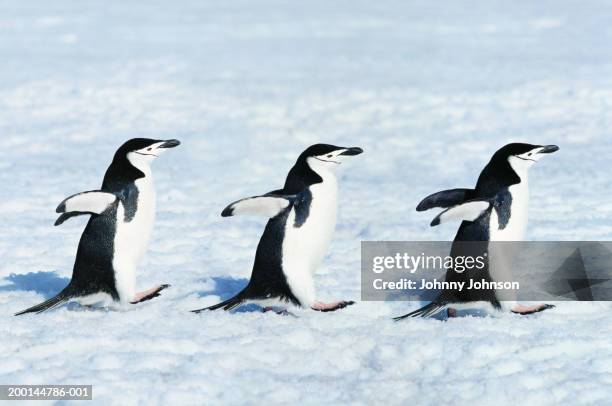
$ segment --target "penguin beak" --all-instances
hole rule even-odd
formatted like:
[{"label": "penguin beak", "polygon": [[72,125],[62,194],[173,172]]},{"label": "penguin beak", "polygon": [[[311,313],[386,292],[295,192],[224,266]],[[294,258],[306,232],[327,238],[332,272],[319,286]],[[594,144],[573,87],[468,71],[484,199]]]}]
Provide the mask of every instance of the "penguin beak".
[{"label": "penguin beak", "polygon": [[346,150],[339,154],[339,155],[350,156],[354,156],[363,153],[363,149],[358,147],[350,147],[352,148],[347,148]]},{"label": "penguin beak", "polygon": [[178,146],[181,144],[180,141],[179,141],[175,139],[171,139],[173,140],[168,140],[166,141],[157,148],[173,148]]},{"label": "penguin beak", "polygon": [[548,146],[544,146],[543,149],[538,152],[538,153],[543,154],[553,153],[559,150],[559,147],[555,145],[546,145]]}]

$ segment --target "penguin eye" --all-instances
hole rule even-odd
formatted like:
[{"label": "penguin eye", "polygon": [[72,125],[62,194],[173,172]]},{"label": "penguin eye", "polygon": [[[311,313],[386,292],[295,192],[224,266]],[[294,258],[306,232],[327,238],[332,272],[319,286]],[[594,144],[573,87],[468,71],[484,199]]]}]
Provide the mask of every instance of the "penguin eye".
[{"label": "penguin eye", "polygon": [[334,156],[332,154],[328,154],[327,156],[328,158],[332,158]]},{"label": "penguin eye", "polygon": [[532,156],[532,153],[528,153],[528,156]]},{"label": "penguin eye", "polygon": [[153,149],[149,147],[148,149],[147,147],[147,151],[151,151]]}]

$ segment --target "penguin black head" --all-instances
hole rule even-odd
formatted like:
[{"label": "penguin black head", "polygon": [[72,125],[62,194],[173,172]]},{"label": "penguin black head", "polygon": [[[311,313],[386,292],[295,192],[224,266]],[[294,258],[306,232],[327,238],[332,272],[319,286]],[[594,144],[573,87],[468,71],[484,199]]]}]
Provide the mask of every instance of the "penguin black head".
[{"label": "penguin black head", "polygon": [[158,140],[142,138],[134,138],[124,143],[116,152],[112,162],[106,174],[104,184],[108,181],[123,179],[135,179],[142,178],[149,169],[152,162],[158,157],[170,148],[180,145],[179,141],[174,139],[170,140]]},{"label": "penguin black head", "polygon": [[363,149],[356,147],[342,147],[326,144],[316,144],[309,147],[301,153],[292,169],[290,171],[285,184],[285,191],[291,193],[298,193],[305,187],[313,184],[323,182],[321,175],[332,171],[349,157],[361,154]]},{"label": "penguin black head", "polygon": [[120,162],[125,160],[135,167],[141,170],[150,166],[151,162],[161,155],[170,148],[173,148],[181,144],[179,141],[174,139],[170,140],[158,140],[142,138],[135,138],[124,143],[116,152],[113,162]]},{"label": "penguin black head", "polygon": [[347,157],[358,155],[364,151],[358,147],[342,147],[326,144],[316,144],[307,148],[300,156],[296,165],[301,161],[307,164],[312,169],[318,172],[319,169],[328,168],[334,168],[341,164]]},{"label": "penguin black head", "polygon": [[545,146],[522,143],[510,143],[498,150],[493,157],[492,161],[503,161],[508,162],[513,170],[518,174],[523,172],[530,168],[533,164],[537,162],[546,154],[552,153],[558,151],[559,147],[555,145],[549,145]]},{"label": "penguin black head", "polygon": [[549,145],[545,146],[522,143],[512,143],[506,145],[498,150],[493,156],[481,173],[476,186],[478,190],[490,189],[493,194],[497,193],[498,188],[501,184],[507,186],[520,183],[522,179],[526,176],[529,168],[546,154],[553,153],[560,148],[555,145]]}]

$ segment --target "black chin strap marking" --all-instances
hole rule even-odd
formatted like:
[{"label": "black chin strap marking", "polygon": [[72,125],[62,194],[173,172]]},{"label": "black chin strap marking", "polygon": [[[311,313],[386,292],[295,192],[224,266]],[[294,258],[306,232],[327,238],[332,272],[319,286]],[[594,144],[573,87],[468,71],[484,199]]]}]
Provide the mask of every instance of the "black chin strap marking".
[{"label": "black chin strap marking", "polygon": [[512,155],[519,159],[527,161],[531,161],[535,163],[538,162],[532,159],[524,158],[516,155]]},{"label": "black chin strap marking", "polygon": [[142,153],[137,151],[133,151],[137,154],[145,156],[153,156],[158,157],[158,156],[154,154],[150,154]]},{"label": "black chin strap marking", "polygon": [[336,161],[326,160],[322,159],[315,156],[312,157],[323,162],[325,162],[334,163],[339,165],[341,163]]}]

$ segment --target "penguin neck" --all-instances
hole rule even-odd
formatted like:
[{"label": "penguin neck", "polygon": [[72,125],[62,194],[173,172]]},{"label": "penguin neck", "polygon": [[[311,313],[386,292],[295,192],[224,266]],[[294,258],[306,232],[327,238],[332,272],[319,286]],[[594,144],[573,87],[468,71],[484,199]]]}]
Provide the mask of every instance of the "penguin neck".
[{"label": "penguin neck", "polygon": [[515,164],[508,162],[508,164],[515,175],[519,178],[520,182],[520,183],[524,183],[527,184],[528,182],[528,175],[529,169],[531,165],[522,161],[520,162],[516,162]]},{"label": "penguin neck", "polygon": [[308,186],[308,188],[312,195],[313,200],[317,203],[315,206],[323,208],[327,211],[333,212],[333,214],[327,221],[333,222],[335,227],[335,215],[337,208],[337,197],[338,191],[337,180],[335,172],[327,168],[317,168],[316,173],[321,179],[321,181]]},{"label": "penguin neck", "polygon": [[523,182],[526,186],[528,183],[528,170],[526,169],[520,169],[515,171],[516,174],[520,180],[520,183],[523,184]]},{"label": "penguin neck", "polygon": [[143,174],[142,178],[143,177],[150,177],[152,173],[151,172],[151,167],[149,162],[137,161],[133,161],[128,159],[131,166]]},{"label": "penguin neck", "polygon": [[321,166],[323,167],[320,167],[315,169],[311,169],[321,180],[322,181],[316,183],[331,183],[335,186],[337,183],[336,175],[334,171],[326,167]]},{"label": "penguin neck", "polygon": [[[492,197],[499,192],[500,189],[505,188],[521,183],[524,179],[520,176],[523,174],[522,170],[520,175],[511,165],[507,160],[496,159],[495,156],[482,171],[478,179],[476,187],[477,193],[483,197]],[[524,176],[525,182],[527,179],[527,174],[525,170]]]},{"label": "penguin neck", "polygon": [[133,183],[139,179],[151,176],[151,170],[149,165],[133,165],[127,158],[119,159],[115,158],[107,170],[104,179],[102,189],[117,192],[124,188],[126,184]]},{"label": "penguin neck", "polygon": [[283,189],[286,194],[296,194],[315,184],[323,182],[323,178],[316,172],[305,162],[299,159],[289,172]]},{"label": "penguin neck", "polygon": [[529,185],[528,168],[513,168],[516,175],[520,181],[508,187],[513,196],[513,198],[516,202],[517,207],[522,207],[522,210],[526,212],[529,200]]}]

